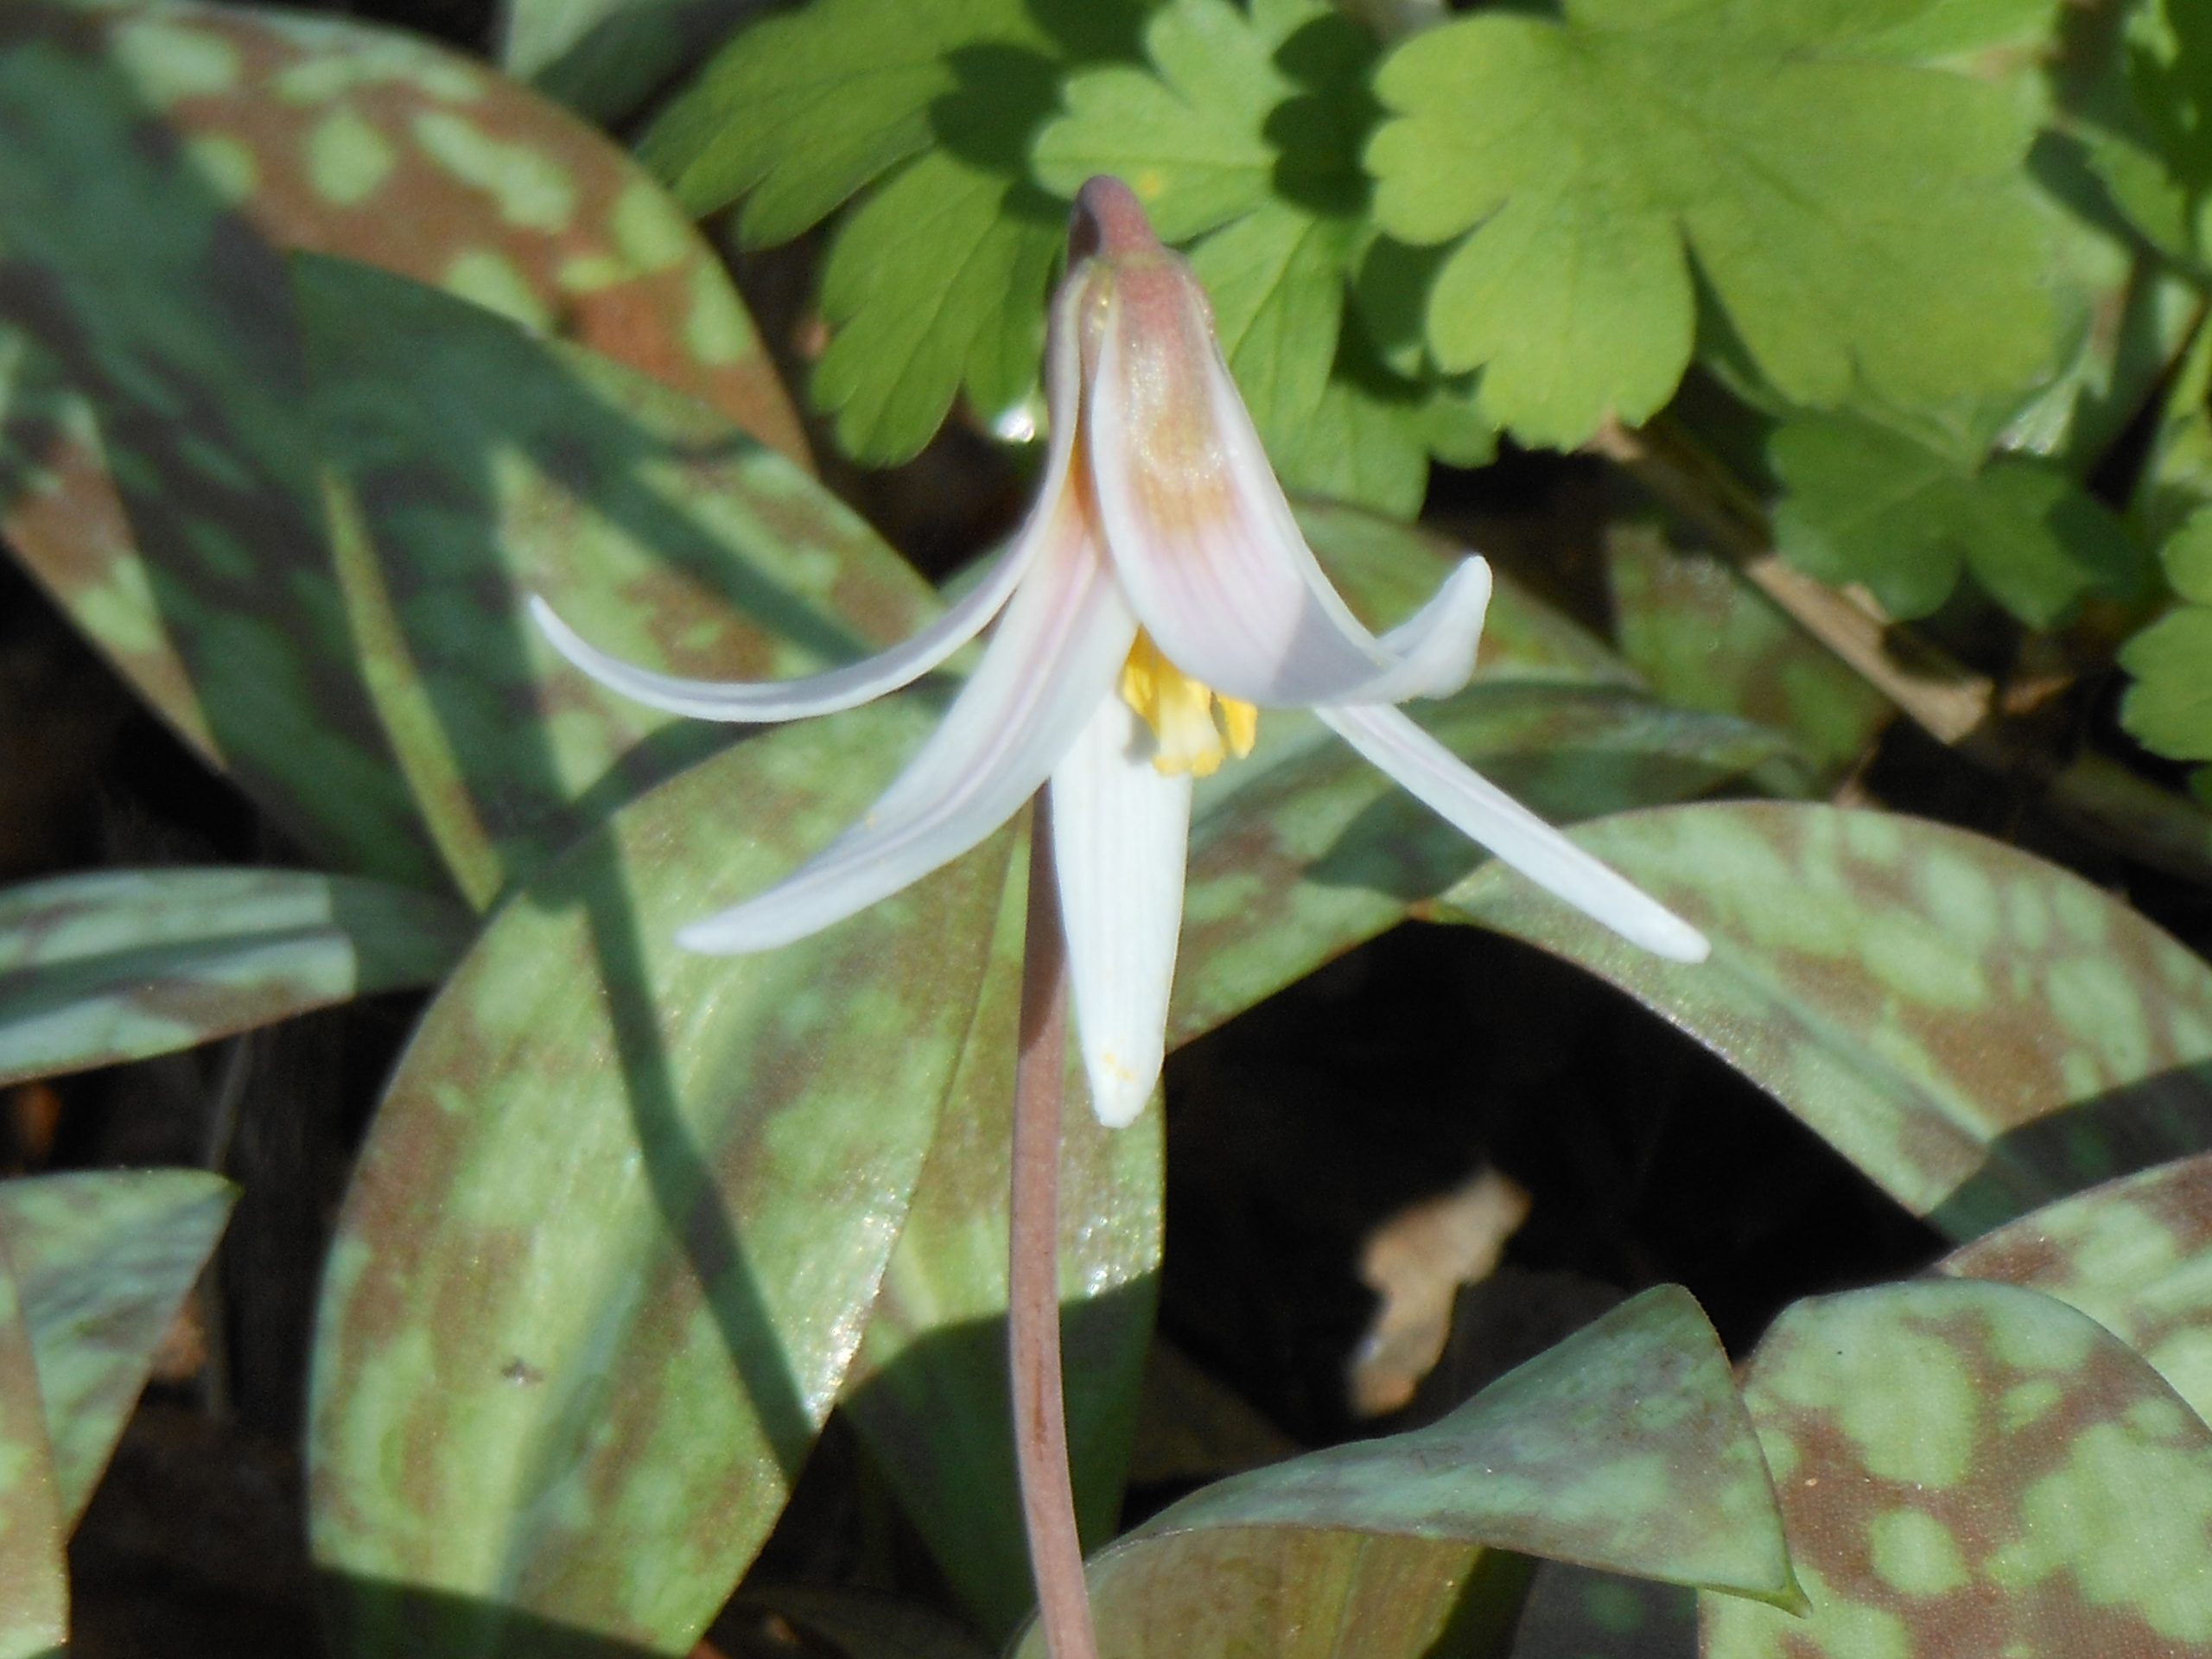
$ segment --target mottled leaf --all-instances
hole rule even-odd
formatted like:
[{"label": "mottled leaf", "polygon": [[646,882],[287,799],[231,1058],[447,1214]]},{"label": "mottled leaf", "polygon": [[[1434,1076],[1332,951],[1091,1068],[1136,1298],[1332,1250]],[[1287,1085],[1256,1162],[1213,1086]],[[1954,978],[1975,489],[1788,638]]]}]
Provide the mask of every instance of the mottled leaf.
[{"label": "mottled leaf", "polygon": [[[1268,710],[1254,754],[1203,783],[1196,798],[1186,923],[1170,1036],[1185,1041],[1280,989],[1352,945],[1384,931],[1478,865],[1484,855],[1304,713]],[[1734,720],[1664,707],[1634,690],[1630,670],[1579,628],[1500,577],[1475,684],[1450,700],[1409,705],[1409,711],[1468,760],[1541,811],[1569,819],[1699,795],[1748,772],[1787,748],[1775,733]],[[1301,518],[1319,554],[1357,608],[1378,626],[1401,621],[1433,592],[1454,550],[1431,537],[1350,509],[1306,506]]]},{"label": "mottled leaf", "polygon": [[537,341],[478,308],[367,266],[304,257],[294,268],[311,356],[313,410],[343,487],[330,506],[336,594],[357,661],[349,689],[368,699],[421,815],[465,892],[480,901],[563,842],[576,825],[728,740],[721,728],[670,717],[601,690],[563,664],[518,613],[524,592],[542,591],[587,639],[632,660],[712,678],[772,678],[802,673],[915,631],[933,607],[925,585],[860,519],[779,455],[746,439],[707,410],[604,358]]},{"label": "mottled leaf", "polygon": [[1859,757],[1895,711],[1885,698],[1811,638],[1728,563],[1710,555],[1678,551],[1656,531],[1623,524],[1608,533],[1605,548],[1616,630],[1624,658],[1642,673],[1661,700],[1678,707],[1741,716],[1787,733],[1820,772],[1831,774]]},{"label": "mottled leaf", "polygon": [[757,890],[855,817],[929,719],[928,698],[908,697],[746,742],[661,785],[543,872],[504,908],[426,1015],[377,1116],[329,1258],[316,1338],[308,1444],[311,1532],[340,1651],[351,1655],[536,1656],[545,1624],[657,1651],[683,1652],[721,1603],[773,1520],[857,1345],[971,1020],[1004,884],[1005,838],[858,918],[782,951],[725,960],[678,950],[675,926]]},{"label": "mottled leaf", "polygon": [[1995,1280],[2029,1287],[2082,1310],[2143,1356],[2200,1416],[2212,1420],[2212,1154],[2150,1169],[2044,1207],[1963,1247],[1938,1264],[1940,1270],[1963,1278]]},{"label": "mottled leaf", "polygon": [[[1317,1452],[1215,1484],[1166,1510],[1095,1559],[1089,1573],[1105,1653],[1118,1655],[1251,1652],[1373,1656],[1420,1656],[1455,1621],[1510,1611],[1518,1576],[1489,1550],[1546,1555],[1788,1604],[1794,1593],[1773,1489],[1717,1339],[1688,1293],[1669,1286],[1643,1294],[1517,1370],[1431,1427]],[[1033,1630],[1019,1651],[1039,1656],[1044,1644]]]},{"label": "mottled leaf", "polygon": [[0,1249],[0,1655],[14,1659],[61,1654],[68,1634],[68,1582],[63,1549],[67,1530],[54,1478],[33,1351],[16,1282]]},{"label": "mottled leaf", "polygon": [[[1382,227],[1415,244],[1458,242],[1429,295],[1427,339],[1440,365],[1484,370],[1479,396],[1485,412],[1531,443],[1579,443],[1608,415],[1639,423],[1669,399],[1691,355],[1701,286],[1766,382],[1797,404],[1834,405],[1859,390],[1908,407],[1977,393],[2027,390],[2052,366],[2055,315],[2044,280],[2045,232],[2022,167],[2032,127],[2009,88],[1929,67],[1961,51],[1961,39],[1914,38],[1935,0],[1853,8],[1811,0],[1649,5],[1643,0],[1570,0],[1559,16],[1496,10],[1414,35],[1383,61],[1375,86],[1398,118],[1380,129],[1368,151]],[[2010,8],[1995,35],[2010,38],[2018,11]]]},{"label": "mottled leaf", "polygon": [[[1014,1477],[1006,1329],[1013,1066],[1027,882],[1011,880],[987,982],[898,1247],[890,1261],[843,1402],[949,1581],[976,1620],[999,1637],[1011,1633],[1035,1601]],[[1063,1128],[1060,1264],[1065,1404],[1079,1517],[1086,1537],[1103,1544],[1116,1523],[1154,1306],[1162,1221],[1161,1113],[1148,1110],[1133,1126],[1109,1132],[1085,1107],[1079,1066],[1071,1065]]]},{"label": "mottled leaf", "polygon": [[1709,1659],[1856,1659],[1869,1655],[1971,1659],[2031,1653],[2041,1659],[2174,1659],[2212,1646],[2212,1433],[2133,1352],[2082,1314],[2035,1292],[1991,1283],[1896,1285],[1798,1304],[1777,1320],[1752,1359],[1745,1392],[1775,1478],[1810,1616],[1797,1620],[1738,1599],[1706,1599],[1704,1651]]},{"label": "mottled leaf", "polygon": [[0,179],[0,513],[12,543],[150,702],[333,864],[427,886],[440,870],[351,658],[348,615],[324,531],[313,427],[300,418],[308,377],[280,248],[304,246],[369,256],[616,353],[777,435],[791,429],[745,319],[710,253],[656,186],[573,119],[434,48],[354,26],[181,4],[137,10],[22,3],[0,18],[0,142],[23,158]]},{"label": "mottled leaf", "polygon": [[1702,927],[1714,945],[1712,959],[1694,968],[1659,963],[1493,866],[1446,894],[1438,912],[1503,929],[1580,963],[1651,1007],[1755,1080],[1903,1205],[1962,1240],[2087,1185],[2212,1144],[2212,969],[2118,900],[2056,866],[1969,833],[1885,812],[1748,801],[1636,812],[1577,831],[1574,838]]},{"label": "mottled leaf", "polygon": [[75,1526],[145,1383],[157,1347],[219,1240],[238,1193],[230,1183],[210,1173],[181,1170],[67,1173],[0,1183],[0,1246],[11,1263],[35,1358],[51,1446],[57,1507],[64,1527]]},{"label": "mottled leaf", "polygon": [[467,914],[440,898],[376,881],[276,869],[163,869],[110,872],[57,879],[0,891],[0,1083],[147,1057],[361,995],[433,982],[459,952],[469,927]]}]

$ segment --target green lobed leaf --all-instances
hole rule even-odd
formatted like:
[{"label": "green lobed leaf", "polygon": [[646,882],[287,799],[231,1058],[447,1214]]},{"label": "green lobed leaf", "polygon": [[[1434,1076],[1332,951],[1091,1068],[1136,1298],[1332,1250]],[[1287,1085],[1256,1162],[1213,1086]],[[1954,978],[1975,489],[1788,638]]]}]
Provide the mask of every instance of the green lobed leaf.
[{"label": "green lobed leaf", "polygon": [[2090,163],[2133,225],[2168,255],[2201,270],[2212,252],[2212,34],[2200,9],[2186,1],[2146,0],[2130,9],[2109,77],[2093,89],[2083,130]]},{"label": "green lobed leaf", "polygon": [[2043,1208],[1968,1243],[1938,1263],[1938,1270],[1961,1278],[1999,1281],[2034,1288],[2088,1314],[2141,1355],[2201,1417],[2212,1416],[2212,1155],[2198,1155],[2109,1182]]},{"label": "green lobed leaf", "polygon": [[424,887],[440,880],[440,864],[353,657],[350,615],[333,571],[312,427],[299,417],[308,377],[282,246],[367,252],[533,321],[611,347],[773,435],[797,431],[720,266],[654,184],[569,117],[433,48],[353,26],[180,4],[139,10],[24,3],[0,19],[0,127],[11,152],[38,158],[0,180],[0,248],[22,276],[0,299],[0,521],[27,563],[163,716],[332,864]]},{"label": "green lobed leaf", "polygon": [[420,815],[464,892],[480,904],[609,807],[728,740],[713,724],[674,719],[599,689],[564,664],[520,613],[525,593],[543,592],[586,638],[635,662],[709,678],[756,679],[800,674],[912,632],[934,607],[925,584],[854,514],[777,454],[745,439],[709,410],[604,358],[538,341],[476,307],[366,266],[306,257],[294,262],[296,291],[310,353],[314,425],[333,461],[332,569],[321,599],[340,614],[350,647],[326,646],[353,695],[366,701]]},{"label": "green lobed leaf", "polygon": [[758,24],[734,39],[647,134],[641,153],[695,212],[708,213],[744,195],[738,232],[749,246],[791,238],[862,190],[878,185],[839,228],[823,271],[823,308],[836,330],[810,388],[817,405],[835,415],[840,443],[860,460],[902,461],[922,448],[962,390],[985,421],[995,421],[1026,397],[1038,379],[1046,281],[1065,237],[1065,207],[1029,180],[1028,142],[1050,114],[1070,66],[1132,56],[1144,0],[827,0]]},{"label": "green lobed leaf", "polygon": [[1769,442],[1769,458],[1786,492],[1773,514],[1777,550],[1797,568],[1833,583],[1864,582],[1892,615],[1909,620],[1929,614],[1947,601],[1965,570],[2012,613],[2032,627],[2049,628],[2088,594],[2138,597],[2145,582],[2147,559],[2123,522],[2053,463],[2032,457],[2001,455],[1978,467],[1856,416],[1812,416],[1783,423]]},{"label": "green lobed leaf", "polygon": [[1709,1659],[1854,1659],[1867,1654],[2034,1654],[2053,1659],[2164,1659],[2212,1645],[2212,1433],[2128,1348],[2083,1315],[2046,1296],[2008,1285],[1950,1282],[1890,1286],[1800,1303],[1777,1319],[1751,1361],[1745,1394],[1773,1473],[1810,1614],[1796,1619],[1738,1599],[1706,1599],[1703,1650]]},{"label": "green lobed leaf", "polygon": [[742,743],[661,785],[543,872],[502,910],[424,1017],[378,1114],[330,1255],[317,1325],[308,1437],[310,1529],[337,1652],[352,1655],[533,1656],[547,1624],[658,1652],[688,1649],[764,1539],[854,1356],[971,1020],[1004,885],[1005,837],[850,922],[780,951],[724,960],[678,950],[676,925],[759,889],[852,820],[929,721],[924,698],[906,697]]},{"label": "green lobed leaf", "polygon": [[1267,0],[1247,10],[1224,0],[1175,0],[1154,13],[1145,32],[1146,65],[1110,64],[1078,69],[1066,79],[1063,113],[1039,133],[1033,149],[1037,178],[1064,198],[1096,173],[1119,175],[1140,195],[1162,238],[1175,243],[1202,237],[1190,251],[1194,270],[1211,296],[1221,346],[1285,485],[1409,517],[1420,508],[1430,448],[1459,461],[1488,458],[1488,426],[1473,436],[1438,429],[1436,392],[1421,381],[1421,357],[1384,364],[1345,313],[1348,287],[1372,255],[1376,242],[1359,153],[1376,112],[1367,79],[1377,48],[1372,37],[1323,0]]},{"label": "green lobed leaf", "polygon": [[63,1528],[73,1528],[83,1512],[144,1385],[157,1348],[218,1243],[238,1192],[230,1183],[206,1171],[169,1170],[67,1173],[0,1182],[0,1248],[11,1265],[35,1362],[51,1450],[54,1497]]},{"label": "green lobed leaf", "polygon": [[2117,660],[2134,678],[2120,705],[2121,724],[2145,746],[2177,759],[2212,760],[2212,508],[2200,508],[2173,532],[2160,554],[2168,582],[2182,602],[2125,644]]},{"label": "green lobed leaf", "polygon": [[[1442,1631],[1477,1613],[1454,1605],[1497,1598],[1510,1614],[1516,1576],[1490,1552],[1508,1550],[1571,1560],[1789,1605],[1796,1592],[1769,1475],[1717,1339],[1688,1293],[1666,1286],[1637,1297],[1520,1368],[1431,1427],[1322,1451],[1214,1484],[1164,1511],[1092,1560],[1089,1575],[1104,1651],[1117,1655],[1229,1652],[1413,1656],[1429,1651]],[[1042,1654],[1042,1638],[1033,1628],[1017,1653]]]},{"label": "green lobed leaf", "polygon": [[57,1491],[33,1351],[16,1281],[0,1249],[0,1652],[13,1659],[61,1655],[69,1634],[68,1579],[63,1549],[67,1530]]},{"label": "green lobed leaf", "polygon": [[1886,698],[1808,636],[1727,563],[1712,556],[1676,550],[1655,529],[1618,524],[1606,534],[1605,552],[1616,632],[1623,656],[1643,675],[1658,697],[1676,707],[1741,716],[1789,734],[1823,779],[1832,778],[1859,757],[1895,713]]},{"label": "green lobed leaf", "polygon": [[[842,1403],[955,1592],[980,1626],[1001,1639],[1013,1632],[1036,1599],[1014,1467],[1006,1325],[1013,1074],[1027,880],[1010,880],[984,987],[922,1174],[848,1382]],[[1162,1224],[1162,1114],[1149,1110],[1127,1128],[1106,1131],[1086,1108],[1080,1065],[1071,1065],[1063,1122],[1060,1257],[1065,1413],[1079,1522],[1091,1540],[1111,1536],[1120,1510],[1144,1358],[1151,1336]]]},{"label": "green lobed leaf", "polygon": [[436,896],[371,880],[271,869],[164,869],[109,872],[50,880],[0,892],[0,1083],[143,1058],[369,994],[432,983],[458,954],[469,927],[466,914]]},{"label": "green lobed leaf", "polygon": [[1502,929],[1579,963],[1643,1001],[1758,1083],[1899,1202],[1957,1239],[1967,1239],[2072,1191],[2212,1144],[2212,969],[2117,899],[2051,863],[1968,833],[1889,813],[1795,804],[1706,804],[1624,815],[1576,831],[1573,838],[1704,929],[1714,947],[1710,961],[1688,968],[1649,957],[1494,865],[1446,893],[1436,912]]},{"label": "green lobed leaf", "polygon": [[[2056,315],[2043,282],[2044,226],[2021,167],[2031,132],[2027,114],[2011,89],[1927,67],[1918,54],[1957,55],[1962,35],[1914,37],[1937,0],[1841,7],[1824,0],[1570,0],[1560,18],[1491,11],[1414,35],[1384,60],[1375,86],[1397,118],[1378,130],[1367,152],[1382,228],[1415,244],[1458,241],[1429,297],[1427,340],[1445,369],[1482,367],[1481,406],[1524,442],[1571,447],[1609,416],[1639,423],[1668,401],[1691,356],[1698,283],[1710,291],[1759,373],[1790,401],[1828,407],[1862,393],[1909,408],[1970,394],[2024,391],[2052,368]],[[2018,7],[1983,20],[2001,38],[2017,30]]]},{"label": "green lobed leaf", "polygon": [[537,88],[604,129],[622,130],[686,71],[696,65],[754,10],[752,0],[587,0],[564,10],[549,10],[529,0],[517,0],[502,55],[512,72],[524,73]]}]

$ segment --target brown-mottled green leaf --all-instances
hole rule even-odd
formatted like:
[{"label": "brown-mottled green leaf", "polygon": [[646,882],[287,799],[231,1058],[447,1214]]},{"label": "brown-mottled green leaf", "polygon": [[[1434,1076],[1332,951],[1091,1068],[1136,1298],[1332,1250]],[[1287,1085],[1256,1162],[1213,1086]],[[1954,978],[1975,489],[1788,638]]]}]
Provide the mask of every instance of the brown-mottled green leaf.
[{"label": "brown-mottled green leaf", "polygon": [[[1217,1483],[1173,1506],[1093,1560],[1089,1573],[1105,1654],[1116,1656],[1243,1652],[1413,1659],[1455,1624],[1511,1612],[1522,1575],[1490,1550],[1550,1556],[1787,1604],[1794,1594],[1774,1491],[1719,1344],[1688,1294],[1671,1286],[1645,1293],[1510,1374],[1430,1428],[1333,1448]],[[1042,1637],[1033,1629],[1020,1653],[1042,1655]]]},{"label": "brown-mottled green leaf", "polygon": [[[1395,924],[1476,867],[1484,855],[1466,839],[1406,795],[1307,714],[1271,710],[1262,716],[1255,753],[1203,782],[1195,800],[1185,926],[1170,1035],[1177,1043],[1196,1036]],[[1498,578],[1475,683],[1452,699],[1409,705],[1409,712],[1465,759],[1541,811],[1565,820],[1701,794],[1746,773],[1787,749],[1778,734],[1737,720],[1667,708],[1638,691],[1633,671],[1580,627],[1502,577]],[[1400,622],[1429,597],[1463,549],[1356,509],[1306,505],[1300,520],[1331,574],[1361,614],[1377,627]]]},{"label": "brown-mottled green leaf", "polygon": [[1607,535],[1605,548],[1617,630],[1623,655],[1643,675],[1659,698],[1675,706],[1749,718],[1789,734],[1822,776],[1840,770],[1859,756],[1895,710],[1885,697],[1808,635],[1728,564],[1710,555],[1678,551],[1656,529],[1623,524]]},{"label": "brown-mottled green leaf", "polygon": [[65,1529],[79,1518],[144,1384],[157,1347],[220,1237],[238,1192],[230,1183],[206,1171],[174,1170],[75,1173],[0,1183],[0,1247],[11,1264],[35,1358],[50,1443],[57,1507]]},{"label": "brown-mottled green leaf", "polygon": [[575,826],[727,741],[724,728],[666,715],[602,690],[564,665],[518,611],[525,591],[543,592],[585,637],[632,660],[707,677],[752,679],[796,676],[917,630],[935,606],[925,584],[855,515],[777,454],[747,440],[709,411],[605,358],[538,341],[476,307],[365,265],[302,257],[294,269],[310,351],[314,409],[341,493],[330,505],[337,594],[360,664],[357,677],[448,866],[480,901],[557,846]]},{"label": "brown-mottled green leaf", "polygon": [[52,880],[0,892],[0,1083],[162,1053],[362,995],[433,982],[458,953],[467,934],[467,916],[443,899],[377,881],[286,870],[209,868],[115,871]]},{"label": "brown-mottled green leaf", "polygon": [[2134,1348],[2200,1415],[2212,1421],[2212,1154],[2200,1154],[2103,1185],[2037,1211],[1965,1246],[1940,1262],[1938,1270],[1964,1278],[1993,1280],[2026,1286],[2077,1307]]},{"label": "brown-mottled green leaf", "polygon": [[972,1017],[1004,884],[1005,838],[852,920],[778,953],[714,959],[677,949],[677,925],[761,888],[859,814],[931,717],[924,696],[772,733],[709,759],[625,809],[510,899],[427,1014],[378,1112],[332,1250],[319,1314],[308,1434],[310,1527],[340,1653],[471,1659],[531,1654],[548,1625],[681,1654],[721,1603],[767,1531],[856,1348]]},{"label": "brown-mottled green leaf", "polygon": [[68,1585],[63,1548],[67,1531],[56,1488],[34,1355],[14,1276],[0,1248],[0,1654],[12,1659],[61,1654],[68,1634]]},{"label": "brown-mottled green leaf", "polygon": [[[352,26],[180,4],[138,10],[31,3],[0,15],[0,142],[18,162],[0,176],[0,523],[25,560],[165,718],[333,864],[425,886],[440,868],[352,656],[352,617],[325,533],[314,427],[300,416],[308,378],[281,248],[360,252],[612,352],[777,435],[760,407],[783,407],[713,257],[657,187],[571,118],[429,46]],[[495,445],[474,454],[480,475],[495,476],[505,459]]]},{"label": "brown-mottled green leaf", "polygon": [[1657,962],[1497,868],[1486,868],[1445,897],[1439,912],[1512,932],[1586,966],[1653,1007],[1764,1087],[1903,1205],[1964,1239],[2088,1184],[2202,1147],[2212,1140],[2212,969],[2120,901],[2055,865],[1972,834],[1897,815],[1795,804],[1709,804],[1635,813],[1577,830],[1574,838],[1702,927],[1714,944],[1711,960],[1692,967]]},{"label": "brown-mottled green leaf", "polygon": [[2040,1659],[2172,1659],[2212,1649],[2212,1433],[2135,1353],[2082,1314],[2034,1291],[1985,1282],[1897,1285],[1800,1303],[1777,1320],[1752,1359],[1745,1392],[1775,1478],[1810,1616],[1798,1620],[1740,1600],[1706,1599],[1704,1637],[1707,1659],[1970,1659],[2030,1653]]},{"label": "brown-mottled green leaf", "polygon": [[[1035,1601],[1014,1478],[1006,1342],[1012,1080],[1027,881],[1011,880],[986,987],[925,1166],[855,1365],[844,1403],[950,1584],[976,1619],[999,1637],[1011,1633]],[[1103,1545],[1116,1524],[1152,1319],[1162,1224],[1161,1114],[1148,1110],[1133,1126],[1109,1132],[1088,1111],[1078,1066],[1071,1065],[1061,1162],[1060,1287],[1070,1454],[1084,1535]]]}]

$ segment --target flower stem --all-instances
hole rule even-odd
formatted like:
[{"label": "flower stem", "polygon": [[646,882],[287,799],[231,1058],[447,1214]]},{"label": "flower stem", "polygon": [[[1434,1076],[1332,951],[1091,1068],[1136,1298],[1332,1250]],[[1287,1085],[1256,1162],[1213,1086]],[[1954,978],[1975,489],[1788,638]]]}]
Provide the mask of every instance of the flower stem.
[{"label": "flower stem", "polygon": [[1087,1592],[1068,1458],[1059,1328],[1058,1196],[1069,982],[1052,860],[1048,800],[1041,791],[1033,807],[1023,978],[1014,1101],[1010,1230],[1008,1342],[1017,1471],[1040,1619],[1052,1659],[1096,1659],[1098,1650]]}]

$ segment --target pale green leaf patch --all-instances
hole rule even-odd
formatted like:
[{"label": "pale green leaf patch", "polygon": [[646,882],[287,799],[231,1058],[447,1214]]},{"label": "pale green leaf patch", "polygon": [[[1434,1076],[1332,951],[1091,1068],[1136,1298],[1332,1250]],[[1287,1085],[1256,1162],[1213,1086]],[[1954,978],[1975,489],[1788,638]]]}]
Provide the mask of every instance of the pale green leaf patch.
[{"label": "pale green leaf patch", "polygon": [[[1658,6],[1581,0],[1556,19],[1491,11],[1415,35],[1382,64],[1376,90],[1395,114],[1368,148],[1382,228],[1414,243],[1458,242],[1428,301],[1427,341],[1446,369],[1484,368],[1483,407],[1525,442],[1568,446],[1586,439],[1607,416],[1637,423],[1668,401],[1692,353],[1698,285],[1707,287],[1761,376],[1794,403],[1833,407],[1862,394],[1910,408],[1975,393],[2024,391],[2051,368],[2056,313],[2038,275],[2046,233],[2021,170],[2031,124],[2010,90],[1898,58],[1930,0],[1849,8],[1819,0],[1688,0]],[[1976,34],[2017,28],[2008,6],[1967,29],[1936,29],[1926,42],[1953,56]]]},{"label": "pale green leaf patch", "polygon": [[2033,457],[2002,455],[1980,467],[1870,421],[1850,416],[1808,416],[1783,424],[1769,442],[1768,456],[1786,492],[1774,515],[1777,545],[1791,563],[1832,583],[1863,582],[1893,616],[1910,620],[1931,613],[1949,599],[1962,573],[1969,572],[1990,595],[2031,627],[2049,627],[2091,593],[2126,598],[2142,590],[2149,561],[2121,519],[2082,488],[2058,465]]}]

